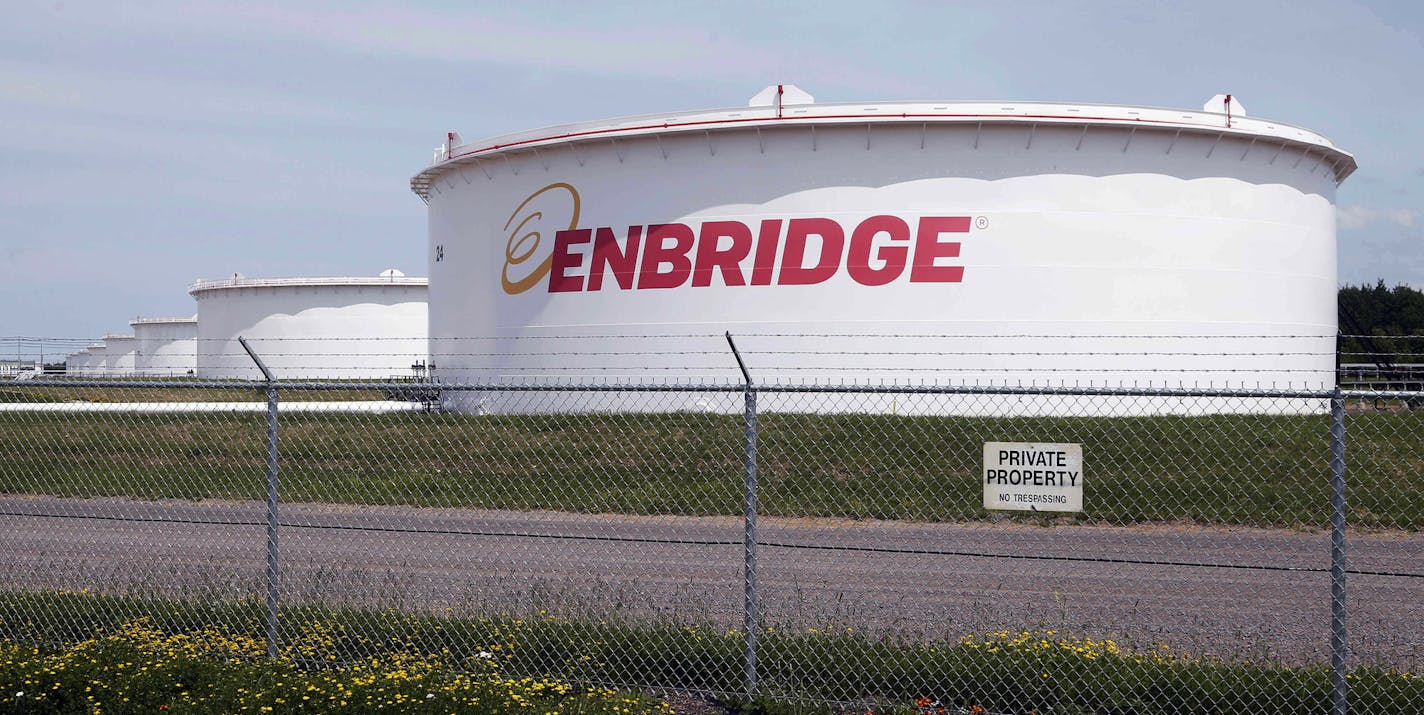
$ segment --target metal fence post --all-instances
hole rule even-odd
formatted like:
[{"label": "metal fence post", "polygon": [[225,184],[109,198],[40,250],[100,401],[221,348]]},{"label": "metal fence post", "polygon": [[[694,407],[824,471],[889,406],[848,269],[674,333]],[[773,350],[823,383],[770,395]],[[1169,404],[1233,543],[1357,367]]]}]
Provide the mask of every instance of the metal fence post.
[{"label": "metal fence post", "polygon": [[243,336],[239,336],[239,342],[256,364],[266,380],[267,414],[266,495],[267,575],[266,613],[266,628],[267,656],[274,658],[278,655],[278,612],[280,579],[278,497],[279,476],[278,453],[278,391],[271,373]]},{"label": "metal fence post", "polygon": [[759,631],[759,597],[757,577],[757,538],[756,525],[758,492],[757,475],[757,394],[750,375],[729,331],[726,338],[744,378],[744,615],[744,695],[750,702],[757,688],[757,642]]},{"label": "metal fence post", "polygon": [[1347,651],[1348,646],[1346,629],[1347,617],[1346,588],[1346,473],[1345,450],[1345,403],[1338,386],[1331,400],[1331,615],[1332,622],[1331,639],[1331,715],[1346,715],[1348,708]]}]

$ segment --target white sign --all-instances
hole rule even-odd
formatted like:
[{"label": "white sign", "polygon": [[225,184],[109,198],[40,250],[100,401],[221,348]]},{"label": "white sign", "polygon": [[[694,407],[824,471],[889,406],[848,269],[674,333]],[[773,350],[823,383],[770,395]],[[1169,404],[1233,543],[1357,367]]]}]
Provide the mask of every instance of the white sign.
[{"label": "white sign", "polygon": [[983,504],[985,509],[1035,511],[1077,512],[1082,510],[1084,477],[1081,444],[1053,444],[988,442],[983,446]]}]

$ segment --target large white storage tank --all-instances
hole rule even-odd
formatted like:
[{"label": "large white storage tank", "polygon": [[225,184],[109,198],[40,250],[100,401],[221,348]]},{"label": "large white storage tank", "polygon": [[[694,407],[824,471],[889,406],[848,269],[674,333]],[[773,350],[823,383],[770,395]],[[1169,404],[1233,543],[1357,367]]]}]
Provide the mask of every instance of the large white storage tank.
[{"label": "large white storage tank", "polygon": [[198,329],[196,316],[184,317],[170,317],[138,318],[129,322],[137,342],[136,363],[136,373],[147,376],[182,376],[194,374],[197,366],[197,338]]},{"label": "large white storage tank", "polygon": [[261,379],[261,375],[237,339],[244,336],[278,379],[384,379],[411,374],[412,365],[426,361],[428,344],[427,279],[406,276],[393,269],[375,277],[243,278],[197,281],[188,290],[198,303],[196,372],[203,378]]},{"label": "large white storage tank", "polygon": [[124,335],[110,334],[104,336],[106,361],[105,362],[105,374],[110,376],[123,377],[134,376],[136,367],[136,361],[137,341],[133,335]]},{"label": "large white storage tank", "polygon": [[[660,115],[560,126],[463,144],[454,133],[411,186],[429,205],[431,351],[445,380],[646,380],[653,376],[739,378],[719,336],[725,329],[737,334],[759,381],[1199,387],[1328,387],[1333,385],[1336,323],[1336,188],[1356,167],[1354,159],[1321,135],[1292,125],[1246,117],[1238,104],[1221,95],[1200,111],[1121,106],[983,102],[897,102],[818,105],[794,86],[772,86],[745,108]],[[455,409],[504,409],[487,396],[450,399]]]}]

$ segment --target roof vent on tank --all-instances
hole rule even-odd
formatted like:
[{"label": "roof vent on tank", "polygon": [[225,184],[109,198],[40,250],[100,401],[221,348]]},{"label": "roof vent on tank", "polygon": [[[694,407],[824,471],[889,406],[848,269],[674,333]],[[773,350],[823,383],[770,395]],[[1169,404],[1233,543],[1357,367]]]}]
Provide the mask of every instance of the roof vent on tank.
[{"label": "roof vent on tank", "polygon": [[814,97],[809,93],[795,85],[787,84],[774,84],[766,87],[751,98],[748,103],[748,107],[767,107],[810,104],[814,104]]},{"label": "roof vent on tank", "polygon": [[1216,94],[1203,105],[1203,111],[1219,114],[1227,114],[1238,117],[1247,116],[1247,112],[1236,96],[1228,94]]}]

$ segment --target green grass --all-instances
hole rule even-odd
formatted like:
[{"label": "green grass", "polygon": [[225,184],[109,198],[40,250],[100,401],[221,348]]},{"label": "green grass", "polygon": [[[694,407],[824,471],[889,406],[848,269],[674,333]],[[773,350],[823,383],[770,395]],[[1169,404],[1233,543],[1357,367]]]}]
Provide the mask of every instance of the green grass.
[{"label": "green grass", "polygon": [[[983,442],[1082,442],[1087,482],[1084,513],[1048,520],[1127,524],[1174,522],[1284,527],[1325,527],[1329,510],[1329,418],[1322,416],[986,417],[898,417],[885,414],[770,414],[759,416],[760,513],[781,516],[881,518],[888,520],[945,521],[1011,518],[983,511],[979,478]],[[282,500],[417,506],[508,508],[643,514],[741,514],[742,506],[742,424],[739,417],[714,414],[539,414],[535,416],[465,416],[461,414],[289,414],[281,416]],[[9,413],[0,415],[7,438],[0,446],[0,493],[85,497],[120,496],[142,499],[261,499],[265,482],[265,414],[69,414]],[[1351,527],[1421,529],[1424,519],[1424,413],[1379,413],[1349,419]]]},{"label": "green grass", "polygon": [[[760,635],[760,690],[753,702],[742,701],[742,633],[697,624],[612,622],[537,616],[456,617],[347,610],[299,609],[283,612],[281,677],[318,679],[374,657],[384,662],[410,662],[433,655],[446,664],[488,660],[504,678],[565,682],[655,692],[675,690],[705,693],[748,711],[824,713],[842,711],[934,714],[940,706],[951,712],[1029,713],[1164,715],[1182,713],[1296,714],[1329,711],[1329,673],[1324,667],[1285,667],[1273,663],[1203,659],[1157,650],[1136,653],[1108,642],[1048,632],[1004,632],[962,641],[911,641],[865,637],[857,633],[767,632]],[[263,651],[260,609],[252,605],[168,602],[79,594],[0,594],[0,640],[59,652],[94,633],[157,632],[170,643],[215,642],[246,644],[229,648],[248,654],[244,679],[270,685],[255,656]],[[1385,670],[1360,667],[1350,674],[1353,711],[1406,714],[1424,711],[1424,677]]]},{"label": "green grass", "polygon": [[40,390],[28,389],[12,389],[0,388],[0,404],[11,403],[46,403],[59,401],[55,396],[49,395]]},{"label": "green grass", "polygon": [[[883,415],[814,415],[775,413],[760,415],[759,454],[760,512],[769,515],[929,521],[1002,519],[1123,524],[1173,522],[1315,528],[1327,527],[1329,468],[1328,417],[1241,415],[1063,418],[912,417]],[[742,510],[742,426],[740,416],[683,413],[490,416],[422,414],[350,415],[292,413],[281,416],[280,449],[284,501],[647,514],[738,515]],[[265,481],[265,414],[74,414],[0,413],[0,493],[68,496],[244,500],[262,498]],[[1350,522],[1354,527],[1420,530],[1424,522],[1424,415],[1414,413],[1352,415],[1348,422]],[[982,510],[981,451],[985,441],[1077,442],[1084,445],[1086,485],[1084,513],[1057,517],[1010,517]]]}]

